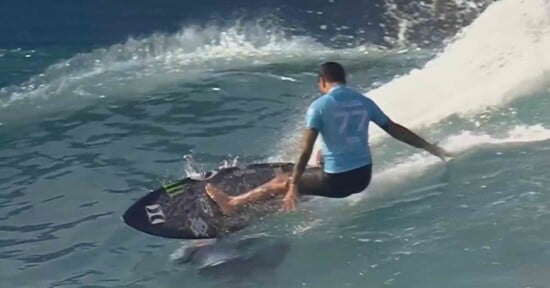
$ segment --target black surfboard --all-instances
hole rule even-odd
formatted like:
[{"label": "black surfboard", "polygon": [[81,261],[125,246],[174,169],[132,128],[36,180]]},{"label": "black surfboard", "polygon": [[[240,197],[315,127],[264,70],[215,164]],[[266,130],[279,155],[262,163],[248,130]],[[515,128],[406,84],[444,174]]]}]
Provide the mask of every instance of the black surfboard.
[{"label": "black surfboard", "polygon": [[243,167],[231,167],[205,173],[199,177],[189,177],[163,186],[149,193],[134,203],[123,215],[123,221],[128,225],[140,231],[157,236],[180,239],[199,239],[212,238],[241,229],[249,225],[251,220],[279,210],[281,206],[280,201],[274,200],[259,204],[253,204],[241,207],[231,216],[223,215],[219,208],[208,196],[205,192],[206,183],[210,183],[223,190],[230,195],[237,195],[248,191],[270,180],[279,174],[290,173],[293,167],[293,163],[266,163],[262,164],[253,164]]}]

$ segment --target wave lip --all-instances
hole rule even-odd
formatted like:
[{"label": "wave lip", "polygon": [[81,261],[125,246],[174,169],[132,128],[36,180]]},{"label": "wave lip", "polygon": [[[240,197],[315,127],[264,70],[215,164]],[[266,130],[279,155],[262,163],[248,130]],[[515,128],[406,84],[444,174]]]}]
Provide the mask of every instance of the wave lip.
[{"label": "wave lip", "polygon": [[122,97],[140,97],[168,84],[196,81],[208,73],[251,66],[308,59],[318,59],[324,55],[336,53],[366,53],[360,49],[336,50],[326,47],[307,36],[288,36],[280,26],[255,23],[238,23],[225,27],[211,25],[202,27],[198,26],[185,27],[175,34],[154,34],[144,39],[135,39],[131,38],[124,43],[78,55],[50,66],[42,73],[19,85],[0,88],[0,108],[3,112],[2,118],[10,118],[7,109],[15,111],[10,116],[19,117],[20,113],[30,109],[35,111],[54,111],[63,107],[80,107],[99,98]]}]

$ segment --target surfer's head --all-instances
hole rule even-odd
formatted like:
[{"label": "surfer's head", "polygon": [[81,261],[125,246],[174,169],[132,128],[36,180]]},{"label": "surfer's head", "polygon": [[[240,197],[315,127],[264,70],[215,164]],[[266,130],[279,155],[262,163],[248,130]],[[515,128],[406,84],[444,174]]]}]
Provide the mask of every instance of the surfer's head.
[{"label": "surfer's head", "polygon": [[318,84],[320,92],[324,94],[328,92],[334,85],[341,84],[346,84],[346,74],[344,68],[341,64],[334,62],[326,62],[321,65],[321,67],[318,79]]}]

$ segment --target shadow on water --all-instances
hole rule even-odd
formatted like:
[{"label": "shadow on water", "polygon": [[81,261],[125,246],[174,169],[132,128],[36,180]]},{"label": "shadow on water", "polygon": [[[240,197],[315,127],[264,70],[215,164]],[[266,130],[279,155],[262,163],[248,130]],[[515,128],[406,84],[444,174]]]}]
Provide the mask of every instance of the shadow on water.
[{"label": "shadow on water", "polygon": [[290,249],[290,245],[289,241],[285,239],[262,236],[254,236],[254,237],[235,239],[230,238],[217,240],[214,242],[195,242],[184,248],[183,255],[174,261],[179,265],[189,265],[193,267],[200,276],[210,280],[214,280],[219,283],[230,284],[236,287],[246,283],[255,282],[256,284],[267,281],[266,279],[273,279],[274,273],[276,269],[285,259]]}]

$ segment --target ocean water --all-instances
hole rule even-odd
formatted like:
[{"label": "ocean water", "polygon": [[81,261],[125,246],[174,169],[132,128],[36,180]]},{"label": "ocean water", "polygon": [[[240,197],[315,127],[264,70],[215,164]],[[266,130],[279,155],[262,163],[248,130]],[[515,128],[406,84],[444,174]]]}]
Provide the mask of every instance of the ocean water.
[{"label": "ocean water", "polygon": [[[0,287],[287,287],[550,287],[550,28],[550,2],[543,0],[458,1],[277,1],[206,1],[185,3],[164,0],[153,3],[142,1],[38,1],[0,2]],[[316,199],[300,204],[298,211],[266,217],[229,237],[230,244],[249,237],[266,237],[264,245],[252,245],[246,262],[217,262],[216,271],[206,273],[200,265],[181,261],[183,247],[195,244],[149,236],[127,227],[119,218],[126,208],[148,191],[188,173],[190,156],[195,170],[209,170],[238,158],[239,164],[295,159],[304,111],[318,95],[315,84],[318,65],[327,60],[341,61],[348,69],[350,85],[374,98],[390,117],[457,154],[448,164],[391,139],[375,128],[370,139],[375,163],[373,182],[366,192],[341,200]],[[222,246],[223,255],[233,255],[235,249]]]}]

